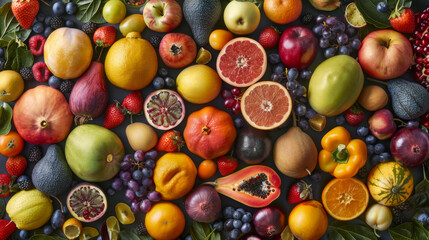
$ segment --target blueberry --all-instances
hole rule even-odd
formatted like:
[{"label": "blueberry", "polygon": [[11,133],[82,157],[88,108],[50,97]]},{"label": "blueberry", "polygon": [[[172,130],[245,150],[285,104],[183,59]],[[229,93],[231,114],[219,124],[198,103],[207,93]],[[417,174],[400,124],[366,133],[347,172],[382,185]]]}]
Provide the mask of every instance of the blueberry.
[{"label": "blueberry", "polygon": [[241,228],[241,232],[243,232],[245,234],[250,232],[251,230],[251,224],[249,223],[244,223]]},{"label": "blueberry", "polygon": [[71,28],[75,27],[75,23],[71,20],[66,20],[65,24],[67,28],[68,27]]},{"label": "blueberry", "polygon": [[44,22],[46,16],[43,14],[41,13],[36,16],[36,20],[39,22]]},{"label": "blueberry", "polygon": [[242,213],[243,215],[247,212],[242,208],[237,208],[236,211],[238,211]]},{"label": "blueberry", "polygon": [[312,71],[307,69],[306,69],[302,71],[301,70],[300,77],[300,78],[304,80],[308,80],[310,79],[312,75]]},{"label": "blueberry", "polygon": [[371,159],[372,166],[373,165],[378,165],[376,164],[380,163],[381,160],[379,155],[373,155]]},{"label": "blueberry", "polygon": [[46,235],[51,235],[53,232],[53,228],[49,225],[45,225],[43,229],[43,233]]},{"label": "blueberry", "polygon": [[49,86],[53,88],[58,89],[60,86],[62,81],[63,80],[53,75],[49,78],[48,82]]},{"label": "blueberry", "polygon": [[43,32],[44,30],[44,26],[42,22],[37,22],[33,25],[32,29],[34,32],[39,34]]},{"label": "blueberry", "polygon": [[153,173],[153,170],[148,168],[143,168],[141,172],[142,172],[143,176],[148,177],[152,177]]},{"label": "blueberry", "polygon": [[417,129],[420,125],[421,124],[417,121],[411,121],[407,122],[407,127],[417,127]]},{"label": "blueberry", "polygon": [[343,115],[340,115],[336,117],[335,120],[337,125],[343,125],[345,123],[345,119]]},{"label": "blueberry", "polygon": [[375,144],[376,140],[375,136],[371,135],[369,135],[365,138],[365,142],[368,144]]},{"label": "blueberry", "polygon": [[295,80],[297,79],[299,75],[299,71],[295,68],[290,68],[289,70],[288,68],[287,76],[289,80]]},{"label": "blueberry", "polygon": [[3,58],[4,56],[4,49],[2,48],[0,48],[0,58]]},{"label": "blueberry", "polygon": [[268,62],[272,65],[274,65],[280,63],[281,60],[279,54],[277,53],[272,53],[268,55]]},{"label": "blueberry", "polygon": [[368,146],[367,144],[367,151],[368,155],[373,155],[374,153],[374,145],[369,144]]},{"label": "blueberry", "polygon": [[51,16],[47,16],[44,20],[44,24],[48,26],[50,25],[50,22],[52,17]]},{"label": "blueberry", "polygon": [[61,228],[65,220],[65,218],[63,214],[60,209],[56,209],[58,210],[55,210],[51,218],[51,224],[53,229],[55,230]]},{"label": "blueberry", "polygon": [[248,212],[244,214],[241,219],[243,223],[250,223],[252,219],[252,214],[249,212]]},{"label": "blueberry", "polygon": [[59,1],[55,2],[52,6],[52,10],[54,15],[59,16],[60,16],[64,15],[65,11],[65,5],[62,1]]},{"label": "blueberry", "polygon": [[232,229],[233,229],[233,221],[235,220],[231,219],[227,219],[224,223],[224,229],[228,231]]},{"label": "blueberry", "polygon": [[191,235],[187,235],[184,240],[192,240],[192,239]]},{"label": "blueberry", "polygon": [[165,79],[165,83],[166,87],[171,89],[175,87],[176,86],[176,82],[174,78],[167,76]]},{"label": "blueberry", "polygon": [[363,137],[367,135],[368,135],[369,131],[369,129],[367,127],[363,126],[359,126],[357,129],[357,135],[361,137]]},{"label": "blueberry", "polygon": [[107,190],[108,195],[111,196],[115,195],[115,193],[116,193],[114,189],[110,188]]},{"label": "blueberry", "polygon": [[391,155],[387,152],[383,152],[379,154],[380,158],[381,163],[382,162],[386,162],[390,160],[391,159]]},{"label": "blueberry", "polygon": [[374,148],[374,152],[375,154],[379,154],[383,152],[384,152],[385,148],[383,144],[379,143],[378,143],[376,144],[375,144]]},{"label": "blueberry", "polygon": [[30,238],[30,234],[29,232],[25,230],[21,230],[19,233],[20,240],[21,239],[26,240]]},{"label": "blueberry", "polygon": [[242,128],[244,125],[244,120],[241,118],[238,118],[234,119],[234,124],[236,128]]},{"label": "blueberry", "polygon": [[76,14],[76,13],[78,9],[77,5],[73,2],[68,2],[65,7],[65,10],[68,15],[72,15]]},{"label": "blueberry", "polygon": [[376,8],[378,12],[383,13],[387,12],[388,10],[388,6],[386,2],[380,2],[377,4],[377,8]]},{"label": "blueberry", "polygon": [[230,233],[230,238],[233,239],[238,239],[240,237],[241,233],[242,232],[238,229],[233,229]]},{"label": "blueberry", "polygon": [[234,211],[235,211],[233,207],[229,206],[227,207],[223,210],[223,212],[224,218],[229,219],[227,218],[232,218],[233,216]]},{"label": "blueberry", "polygon": [[280,63],[280,64],[275,65],[274,69],[273,70],[274,73],[281,73],[285,72],[285,67],[284,65]]},{"label": "blueberry", "polygon": [[49,36],[52,32],[54,30],[50,27],[46,27],[44,31],[44,35],[45,37],[49,37]]},{"label": "blueberry", "polygon": [[165,83],[164,78],[160,77],[155,77],[155,78],[152,83],[155,89],[158,89],[156,90],[164,88]]},{"label": "blueberry", "polygon": [[218,221],[213,224],[213,228],[217,230],[218,231],[222,231],[223,229],[223,223],[222,221]]},{"label": "blueberry", "polygon": [[429,215],[426,213],[422,213],[418,215],[417,220],[417,221],[421,223],[426,224],[426,223],[429,219]]},{"label": "blueberry", "polygon": [[158,70],[158,74],[162,77],[167,77],[168,73],[168,70],[165,68],[161,68]]},{"label": "blueberry", "polygon": [[237,219],[241,219],[243,214],[242,213],[242,212],[236,210],[233,214],[233,218],[239,220]]},{"label": "blueberry", "polygon": [[234,220],[233,223],[234,228],[236,229],[240,229],[242,225],[242,222],[239,220]]}]

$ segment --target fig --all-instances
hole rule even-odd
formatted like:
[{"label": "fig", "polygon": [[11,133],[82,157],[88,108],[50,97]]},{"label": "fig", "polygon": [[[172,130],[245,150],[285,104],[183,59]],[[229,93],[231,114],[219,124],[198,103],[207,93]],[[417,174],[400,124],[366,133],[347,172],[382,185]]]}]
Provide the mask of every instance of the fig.
[{"label": "fig", "polygon": [[218,194],[212,187],[208,186],[199,186],[190,193],[187,197],[185,201],[185,207],[186,211],[190,217],[194,220],[199,222],[210,223],[217,219],[221,211],[221,200]]},{"label": "fig", "polygon": [[254,214],[253,219],[253,224],[257,233],[261,236],[266,238],[275,236],[281,233],[286,226],[286,217],[283,211],[277,207],[271,206],[260,209]]},{"label": "fig", "polygon": [[429,155],[429,139],[428,135],[424,131],[419,128],[413,127],[406,127],[396,132],[391,141],[390,146],[390,151],[394,159],[398,162],[409,168],[418,166],[422,164]]}]

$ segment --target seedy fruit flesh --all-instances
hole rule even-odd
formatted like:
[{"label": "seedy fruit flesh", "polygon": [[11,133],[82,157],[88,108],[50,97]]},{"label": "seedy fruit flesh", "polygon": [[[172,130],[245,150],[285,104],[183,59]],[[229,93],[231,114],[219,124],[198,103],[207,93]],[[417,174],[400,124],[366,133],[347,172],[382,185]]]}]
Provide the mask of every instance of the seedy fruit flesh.
[{"label": "seedy fruit flesh", "polygon": [[105,195],[102,190],[94,185],[90,184],[80,184],[71,190],[67,198],[67,207],[71,215],[80,221],[85,222],[92,222],[97,220],[102,217],[105,213],[107,209],[107,199]]}]

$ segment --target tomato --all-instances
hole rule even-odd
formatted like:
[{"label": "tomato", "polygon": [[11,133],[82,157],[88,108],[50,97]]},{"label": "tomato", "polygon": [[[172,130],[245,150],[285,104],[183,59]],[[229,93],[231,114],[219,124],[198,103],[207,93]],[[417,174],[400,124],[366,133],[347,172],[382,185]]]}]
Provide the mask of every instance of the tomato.
[{"label": "tomato", "polygon": [[17,155],[21,153],[23,149],[24,145],[24,141],[18,133],[14,131],[10,131],[8,134],[0,136],[0,153],[5,156],[8,157],[12,157]]},{"label": "tomato", "polygon": [[221,50],[226,44],[228,42],[233,39],[233,34],[230,32],[226,30],[221,29],[217,29],[212,32],[209,37],[209,43],[212,48],[216,50]]}]

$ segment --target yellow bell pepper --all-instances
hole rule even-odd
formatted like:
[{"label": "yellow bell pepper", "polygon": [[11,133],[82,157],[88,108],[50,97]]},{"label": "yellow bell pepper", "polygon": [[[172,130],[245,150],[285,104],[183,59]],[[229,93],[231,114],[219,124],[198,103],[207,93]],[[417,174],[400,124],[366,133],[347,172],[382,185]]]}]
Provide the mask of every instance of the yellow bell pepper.
[{"label": "yellow bell pepper", "polygon": [[348,178],[352,177],[365,165],[367,158],[367,150],[366,145],[361,139],[351,139],[350,133],[343,127],[339,126],[334,128],[324,135],[321,141],[322,149],[319,154],[319,167],[324,171],[329,173],[337,178]]}]

